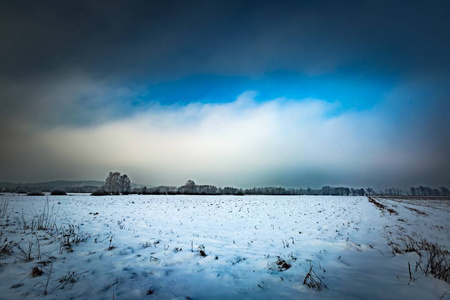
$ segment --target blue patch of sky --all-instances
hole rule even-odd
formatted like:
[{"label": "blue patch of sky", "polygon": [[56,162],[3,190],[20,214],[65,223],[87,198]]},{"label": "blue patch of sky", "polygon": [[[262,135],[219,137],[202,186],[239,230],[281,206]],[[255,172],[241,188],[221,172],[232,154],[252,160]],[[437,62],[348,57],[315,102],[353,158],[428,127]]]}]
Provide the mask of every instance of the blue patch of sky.
[{"label": "blue patch of sky", "polygon": [[314,98],[326,101],[339,103],[336,113],[352,110],[358,111],[369,109],[382,100],[398,83],[397,76],[390,74],[356,72],[352,70],[333,72],[333,73],[311,76],[289,71],[279,71],[266,74],[258,78],[254,78],[239,76],[229,76],[202,74],[189,76],[178,80],[165,82],[149,86],[145,94],[140,96],[140,100],[135,103],[139,105],[146,102],[156,102],[162,105],[185,105],[193,102],[204,103],[222,103],[233,102],[242,93],[248,91],[257,91],[256,101],[261,102],[281,97],[292,99]]}]

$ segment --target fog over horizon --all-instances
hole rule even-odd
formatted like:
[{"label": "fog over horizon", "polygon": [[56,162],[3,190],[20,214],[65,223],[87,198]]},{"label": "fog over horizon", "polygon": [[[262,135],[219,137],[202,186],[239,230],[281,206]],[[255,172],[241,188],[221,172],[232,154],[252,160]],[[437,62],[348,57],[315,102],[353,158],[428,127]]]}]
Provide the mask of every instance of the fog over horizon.
[{"label": "fog over horizon", "polygon": [[55,180],[104,180],[111,170],[128,174],[133,182],[150,185],[182,185],[190,178],[197,183],[247,188],[257,186],[306,187],[337,186],[386,188],[425,185],[435,187],[450,186],[450,68],[449,3],[438,1],[405,3],[401,1],[353,2],[292,2],[208,1],[127,2],[123,1],[86,3],[61,2],[5,1],[0,4],[0,35],[4,46],[0,48],[0,181],[25,183]]}]

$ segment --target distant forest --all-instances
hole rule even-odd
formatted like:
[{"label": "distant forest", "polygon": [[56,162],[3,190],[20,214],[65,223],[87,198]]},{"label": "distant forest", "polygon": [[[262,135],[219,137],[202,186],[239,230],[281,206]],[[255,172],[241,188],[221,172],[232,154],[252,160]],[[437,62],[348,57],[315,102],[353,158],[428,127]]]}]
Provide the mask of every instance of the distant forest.
[{"label": "distant forest", "polygon": [[409,191],[404,191],[397,188],[390,188],[383,191],[375,191],[371,188],[359,188],[337,187],[325,186],[319,189],[307,188],[294,188],[272,187],[257,187],[249,189],[243,189],[232,187],[219,188],[212,185],[198,185],[190,179],[186,184],[180,187],[168,186],[161,186],[149,188],[145,187],[134,189],[132,193],[143,194],[155,194],[159,195],[163,194],[172,195],[180,194],[201,195],[324,195],[347,196],[383,195],[384,196],[450,196],[450,192],[448,188],[444,187],[437,189],[422,186],[416,187],[411,187]]},{"label": "distant forest", "polygon": [[110,172],[105,181],[57,181],[29,184],[0,183],[0,191],[4,192],[32,194],[46,192],[62,191],[68,193],[92,193],[92,195],[117,195],[124,194],[159,195],[325,195],[348,196],[380,195],[385,196],[450,196],[450,190],[446,187],[432,188],[425,186],[412,187],[408,190],[404,190],[392,187],[384,190],[376,191],[370,187],[364,188],[334,187],[328,186],[324,186],[318,189],[309,188],[257,187],[248,189],[244,189],[232,187],[217,187],[213,185],[198,185],[192,180],[188,180],[185,185],[179,187],[171,186],[164,186],[150,187],[139,185],[134,185],[126,174],[121,174],[118,172]]},{"label": "distant forest", "polygon": [[0,182],[0,192],[11,193],[23,193],[25,194],[35,192],[51,192],[55,190],[59,190],[64,191],[70,193],[91,193],[99,189],[104,183],[103,181],[49,181],[51,182],[33,183],[24,183],[24,184],[5,182]]}]

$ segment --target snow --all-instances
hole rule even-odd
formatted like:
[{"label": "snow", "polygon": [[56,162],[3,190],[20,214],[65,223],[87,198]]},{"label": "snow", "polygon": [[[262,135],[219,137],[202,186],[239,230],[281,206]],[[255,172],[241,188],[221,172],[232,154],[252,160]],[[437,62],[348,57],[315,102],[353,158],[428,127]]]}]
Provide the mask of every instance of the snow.
[{"label": "snow", "polygon": [[[86,195],[35,197],[2,194],[0,201],[8,204],[7,213],[0,218],[1,246],[12,245],[12,253],[0,252],[0,299],[259,299],[400,299],[438,299],[450,289],[450,284],[414,269],[419,258],[416,252],[393,255],[388,242],[410,236],[416,239],[425,238],[450,250],[450,200],[432,200],[377,199],[380,203],[397,211],[398,215],[379,209],[364,197],[292,196],[116,196],[93,197]],[[327,288],[319,292],[302,284],[311,266]],[[24,229],[24,219],[29,226],[38,221],[38,216],[46,216],[47,230]],[[34,266],[43,271],[43,275],[32,278],[31,273]],[[18,246],[27,253],[31,244],[32,248],[29,262]],[[407,262],[411,264],[415,280],[411,282]],[[71,242],[71,246],[63,245],[64,233]],[[282,267],[279,261],[284,261],[289,268]],[[449,291],[442,299],[450,299]]]}]

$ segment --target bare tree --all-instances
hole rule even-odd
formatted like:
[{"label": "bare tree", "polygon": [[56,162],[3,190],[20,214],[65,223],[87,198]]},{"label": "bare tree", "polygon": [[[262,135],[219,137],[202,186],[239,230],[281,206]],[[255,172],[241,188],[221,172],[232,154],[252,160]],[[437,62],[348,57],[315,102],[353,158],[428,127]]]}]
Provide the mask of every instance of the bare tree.
[{"label": "bare tree", "polygon": [[122,174],[119,179],[119,183],[120,189],[122,194],[126,194],[130,191],[131,187],[131,181],[129,177],[125,174]]},{"label": "bare tree", "polygon": [[117,178],[120,176],[120,173],[116,172],[110,172],[105,181],[104,188],[105,191],[111,194],[112,193],[114,192],[114,188],[116,179]]},{"label": "bare tree", "polygon": [[128,176],[124,174],[121,176],[120,172],[110,172],[108,176],[105,181],[104,190],[110,194],[128,193],[131,187],[131,181]]},{"label": "bare tree", "polygon": [[182,194],[196,194],[198,193],[197,186],[193,180],[188,180],[185,185],[179,188],[179,192]]}]

